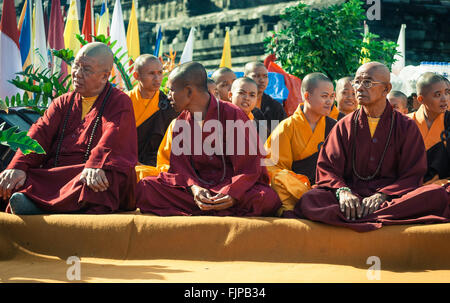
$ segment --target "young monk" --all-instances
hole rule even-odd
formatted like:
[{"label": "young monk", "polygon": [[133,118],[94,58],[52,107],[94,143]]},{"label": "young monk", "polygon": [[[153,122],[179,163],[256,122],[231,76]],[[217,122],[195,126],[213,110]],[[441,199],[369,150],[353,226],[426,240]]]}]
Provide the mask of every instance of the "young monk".
[{"label": "young monk", "polygon": [[208,78],[207,81],[208,92],[212,95],[217,99],[219,98],[219,96],[216,83],[210,78]]},{"label": "young monk", "polygon": [[450,193],[438,185],[421,186],[423,178],[427,170],[427,164],[424,144],[416,123],[409,118],[392,109],[386,97],[391,88],[389,68],[379,62],[370,62],[358,67],[353,85],[361,108],[340,120],[331,131],[319,153],[316,177],[316,187],[303,195],[294,210],[295,217],[308,219],[334,225],[348,227],[360,232],[368,231],[380,228],[384,225],[400,224],[450,222]]},{"label": "young monk", "polygon": [[[272,133],[266,143],[266,147],[273,159],[274,153],[278,153],[277,162],[272,166],[268,166],[268,170],[272,187],[278,194],[283,206],[278,210],[278,215],[293,211],[295,205],[301,196],[310,189],[315,180],[315,169],[319,150],[332,127],[336,124],[335,120],[327,116],[330,112],[334,97],[334,88],[330,79],[322,73],[311,73],[304,77],[301,88],[304,104],[299,106],[293,115],[282,121]],[[277,150],[273,148],[272,144],[276,144]]]},{"label": "young monk", "polygon": [[[160,89],[163,76],[163,66],[158,58],[149,54],[143,54],[136,59],[134,67],[134,77],[138,82],[135,88],[128,92],[133,104],[137,130],[138,142],[138,159],[140,164],[152,166],[156,165],[157,151],[167,128],[170,123],[177,115],[167,101],[167,97]],[[137,171],[145,169],[145,166],[138,166]]]},{"label": "young monk", "polygon": [[231,88],[232,83],[236,80],[236,75],[230,68],[224,67],[217,69],[212,75],[211,78],[215,83],[217,88],[218,95],[221,100],[230,102],[232,100],[230,100],[228,95]]},{"label": "young monk", "polygon": [[237,106],[247,115],[249,119],[254,120],[254,117],[251,111],[255,108],[257,95],[257,84],[251,79],[247,77],[243,77],[234,81],[232,85],[231,89],[229,93],[229,98],[233,104]]},{"label": "young monk", "polygon": [[392,91],[388,94],[387,98],[390,104],[393,108],[393,109],[398,111],[403,114],[408,114],[408,103],[407,96],[400,91]]},{"label": "young monk", "polygon": [[108,46],[99,42],[93,42],[82,47],[78,53],[72,66],[72,75],[74,90],[55,99],[39,120],[31,126],[28,135],[39,142],[45,151],[46,155],[34,154],[25,155],[18,151],[7,168],[0,175],[0,194],[4,201],[9,202],[6,211],[26,215],[49,213],[110,213],[121,210],[135,210],[134,192],[136,181],[134,166],[137,162],[137,140],[135,122],[131,100],[126,94],[111,86],[108,80],[113,64],[113,54]]},{"label": "young monk", "polygon": [[[253,79],[257,83],[258,87],[257,102],[255,108],[260,109],[263,114],[263,117],[258,117],[260,122],[265,121],[267,128],[267,135],[269,136],[271,132],[278,124],[280,122],[286,118],[286,114],[281,103],[278,102],[265,93],[264,92],[269,82],[268,77],[268,71],[264,64],[260,62],[250,62],[245,65],[244,70],[244,76]],[[258,115],[254,113],[255,117]]]},{"label": "young monk", "polygon": [[[330,112],[330,117],[338,121],[346,115],[351,113],[356,110],[357,106],[357,100],[356,102],[355,92],[351,84],[353,77],[343,77],[336,82],[336,95],[337,109],[338,113],[335,119],[335,115],[333,115],[333,110],[331,114]],[[333,109],[334,110],[335,106]]]},{"label": "young monk", "polygon": [[[144,213],[151,213],[163,216],[186,215],[249,216],[272,216],[281,205],[277,195],[268,184],[268,177],[265,167],[261,166],[262,156],[258,150],[252,155],[244,145],[244,153],[237,152],[242,144],[247,145],[251,139],[250,134],[241,127],[235,127],[230,130],[225,125],[231,121],[249,121],[243,111],[231,103],[217,100],[207,92],[206,71],[202,65],[196,62],[189,62],[176,67],[171,73],[168,80],[169,100],[177,112],[181,112],[173,129],[170,158],[170,166],[167,172],[162,172],[156,177],[147,177],[139,181],[137,188],[137,207]],[[204,148],[208,142],[215,147],[212,153]],[[207,125],[216,125],[207,131]],[[222,131],[219,130],[218,122],[222,127]]]},{"label": "young monk", "polygon": [[447,183],[450,176],[450,162],[448,150],[450,150],[450,147],[445,145],[441,139],[441,135],[445,128],[445,126],[450,127],[450,112],[448,112],[448,87],[444,77],[431,72],[428,72],[421,75],[416,84],[418,99],[421,105],[417,111],[408,115],[411,118],[416,122],[424,141],[427,156],[428,169],[423,181],[427,183],[437,182],[441,184]]}]

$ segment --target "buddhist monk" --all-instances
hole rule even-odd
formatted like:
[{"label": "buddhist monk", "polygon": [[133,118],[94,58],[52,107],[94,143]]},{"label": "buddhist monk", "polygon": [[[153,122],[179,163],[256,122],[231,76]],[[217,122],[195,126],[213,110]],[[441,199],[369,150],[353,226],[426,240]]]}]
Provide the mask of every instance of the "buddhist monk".
[{"label": "buddhist monk", "polygon": [[[218,100],[208,93],[206,81],[206,71],[202,65],[196,62],[189,62],[176,67],[169,76],[167,84],[169,89],[169,99],[175,110],[180,112],[173,129],[170,151],[170,166],[167,172],[162,172],[156,177],[147,177],[139,181],[137,188],[137,207],[144,213],[151,213],[162,216],[189,215],[248,216],[272,216],[281,205],[277,195],[268,184],[269,179],[265,167],[261,165],[262,156],[259,149],[250,152],[249,144],[252,138],[257,138],[253,124],[248,122],[248,131],[241,125],[249,120],[243,111],[231,103]],[[240,126],[228,128],[229,122],[240,122]]]},{"label": "buddhist monk", "polygon": [[407,115],[415,121],[419,129],[424,142],[427,155],[428,170],[424,178],[424,182],[442,184],[450,182],[450,160],[449,156],[450,146],[446,146],[441,136],[445,129],[450,127],[450,113],[448,110],[448,86],[443,76],[430,72],[421,75],[416,84],[418,99],[421,105],[417,111]]},{"label": "buddhist monk", "polygon": [[403,114],[408,114],[408,103],[407,96],[400,91],[392,91],[388,94],[387,98],[390,104],[393,108],[393,109],[398,111]]},{"label": "buddhist monk", "polygon": [[338,120],[342,119],[346,115],[352,113],[357,107],[357,102],[355,96],[355,92],[351,84],[353,77],[343,77],[336,82],[336,98],[338,115],[336,117],[332,116],[333,119]]},{"label": "buddhist monk", "polygon": [[228,95],[231,88],[231,86],[236,77],[235,73],[231,69],[226,67],[222,67],[215,71],[211,76],[211,78],[216,84],[217,91],[220,99],[221,100],[230,102],[232,100],[230,100]]},{"label": "buddhist monk", "polygon": [[72,66],[72,75],[74,91],[56,98],[38,121],[30,127],[28,135],[40,143],[46,153],[45,155],[31,154],[25,155],[18,151],[7,168],[0,175],[0,193],[4,201],[10,200],[5,211],[17,214],[66,213],[87,213],[98,214],[135,209],[134,191],[136,183],[134,166],[137,162],[137,139],[134,115],[130,99],[126,94],[111,86],[108,80],[113,64],[113,54],[106,44],[94,42],[81,47]]},{"label": "buddhist monk", "polygon": [[254,120],[254,117],[251,111],[255,108],[257,95],[257,84],[251,79],[247,77],[243,77],[234,81],[232,85],[231,89],[229,93],[229,98],[233,104],[237,106],[247,115],[249,119]]},{"label": "buddhist monk", "polygon": [[149,54],[143,54],[136,59],[134,67],[134,77],[138,82],[135,88],[128,92],[133,104],[137,130],[138,142],[138,160],[140,164],[152,166],[156,165],[157,153],[158,148],[170,123],[177,115],[167,101],[167,97],[160,89],[161,84],[163,77],[163,66],[158,58]]},{"label": "buddhist monk", "polygon": [[357,100],[361,108],[340,120],[331,131],[319,153],[316,172],[316,187],[304,194],[295,207],[294,213],[297,218],[304,218],[333,225],[348,227],[360,232],[374,230],[390,224],[435,223],[450,221],[449,195],[444,188],[434,184],[421,187],[423,178],[427,170],[425,147],[419,130],[414,121],[393,109],[385,98],[391,89],[389,68],[379,62],[369,62],[359,67],[353,82]]},{"label": "buddhist monk", "polygon": [[[320,148],[331,129],[337,122],[333,119],[327,116],[330,112],[334,98],[334,88],[330,79],[322,73],[311,73],[304,77],[301,88],[304,104],[298,106],[294,114],[281,122],[272,133],[265,145],[273,159],[274,153],[278,153],[277,162],[273,165],[267,167],[271,181],[271,186],[278,194],[283,206],[277,211],[280,216],[293,211],[295,205],[301,196],[310,189],[315,180],[315,169]],[[278,150],[272,149],[272,142],[276,142]]]},{"label": "buddhist monk", "polygon": [[252,79],[256,82],[258,86],[258,90],[257,101],[255,108],[258,108],[263,114],[262,118],[257,116],[254,112],[254,116],[259,120],[260,124],[262,120],[266,122],[267,128],[267,135],[269,136],[272,131],[278,124],[280,122],[286,118],[286,114],[282,104],[278,102],[264,92],[268,85],[269,81],[268,75],[268,71],[264,64],[260,62],[250,62],[245,65],[244,70],[244,76]]},{"label": "buddhist monk", "polygon": [[214,95],[216,99],[220,97],[219,96],[216,83],[210,78],[208,78],[207,81],[208,92],[212,95]]}]

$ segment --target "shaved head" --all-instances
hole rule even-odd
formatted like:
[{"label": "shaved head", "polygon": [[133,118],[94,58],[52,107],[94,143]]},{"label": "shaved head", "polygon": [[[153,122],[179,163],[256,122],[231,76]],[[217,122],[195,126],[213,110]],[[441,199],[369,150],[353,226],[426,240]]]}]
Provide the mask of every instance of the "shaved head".
[{"label": "shaved head", "polygon": [[182,86],[190,85],[196,87],[199,91],[203,91],[208,92],[207,83],[207,74],[205,69],[203,65],[197,62],[188,62],[190,63],[185,63],[176,67],[169,75],[169,79],[172,83],[176,82]]},{"label": "shaved head", "polygon": [[432,72],[427,72],[423,74],[422,74],[417,81],[416,86],[417,94],[420,95],[425,95],[430,91],[433,84],[443,81],[444,82],[448,81],[446,78],[440,75],[436,74]]},{"label": "shaved head", "polygon": [[[134,66],[135,72],[136,70],[139,74],[141,68],[145,65],[152,62],[156,62],[161,63],[159,59],[155,56],[150,54],[141,54],[136,60]],[[162,63],[161,66],[162,68]]]},{"label": "shaved head", "polygon": [[226,73],[232,73],[234,74],[233,70],[227,67],[222,67],[217,70],[211,75],[211,79],[216,82],[217,82],[222,75]]},{"label": "shaved head", "polygon": [[346,83],[349,83],[355,78],[351,77],[342,77],[344,78],[340,78],[336,83],[336,91],[339,91],[345,87]]},{"label": "shaved head", "polygon": [[317,72],[313,73],[311,73],[305,76],[302,81],[301,86],[301,91],[303,95],[306,92],[313,93],[314,89],[318,86],[318,83],[322,81],[332,83],[332,82],[325,74]]},{"label": "shaved head", "polygon": [[376,77],[376,80],[382,82],[390,82],[390,72],[388,68],[383,64],[379,62],[374,61],[364,64],[358,68],[356,74],[366,74],[370,76],[368,77]]},{"label": "shaved head", "polygon": [[114,55],[110,48],[106,44],[99,42],[92,42],[83,46],[78,53],[76,57],[84,56],[97,59],[98,65],[102,67],[106,72],[110,72],[113,67],[114,61]]},{"label": "shaved head", "polygon": [[265,65],[261,62],[255,61],[247,63],[244,67],[244,76],[246,76],[250,73],[254,71],[256,68],[260,67],[264,67],[266,69]]},{"label": "shaved head", "polygon": [[237,79],[233,82],[233,83],[231,87],[231,91],[235,91],[241,84],[245,83],[253,85],[257,88],[257,84],[253,79],[246,77],[242,77]]}]

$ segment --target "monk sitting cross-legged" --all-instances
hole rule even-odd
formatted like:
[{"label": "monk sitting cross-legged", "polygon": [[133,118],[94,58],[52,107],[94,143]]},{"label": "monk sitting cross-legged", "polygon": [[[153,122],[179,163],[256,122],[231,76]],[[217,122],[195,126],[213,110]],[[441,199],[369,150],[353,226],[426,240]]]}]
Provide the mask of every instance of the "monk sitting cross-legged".
[{"label": "monk sitting cross-legged", "polygon": [[294,209],[295,216],[334,225],[345,226],[361,232],[380,228],[384,225],[395,224],[434,223],[450,221],[449,195],[444,188],[434,184],[421,187],[423,177],[428,169],[424,144],[416,123],[393,108],[385,98],[391,89],[389,69],[381,63],[371,62],[360,66],[353,82],[357,100],[362,107],[340,120],[330,132],[319,154],[316,172],[316,187],[304,194]]},{"label": "monk sitting cross-legged", "polygon": [[[275,163],[267,167],[271,180],[271,186],[278,194],[282,202],[282,206],[278,211],[278,215],[286,216],[293,211],[295,205],[301,196],[310,189],[315,180],[315,171],[319,150],[332,127],[336,124],[335,120],[327,116],[330,112],[334,97],[334,88],[330,79],[322,73],[312,73],[304,76],[301,87],[304,104],[298,106],[294,114],[281,122],[272,133],[266,143],[266,148],[270,151],[271,157]],[[272,142],[275,144],[275,149]]]},{"label": "monk sitting cross-legged", "polygon": [[[151,213],[163,216],[188,215],[247,216],[272,216],[281,205],[277,195],[268,184],[268,176],[265,168],[262,164],[263,157],[260,152],[258,135],[254,126],[242,110],[229,102],[220,101],[208,93],[206,71],[200,63],[190,62],[176,67],[168,77],[169,99],[175,110],[180,113],[173,128],[168,148],[170,165],[167,172],[162,172],[156,177],[147,177],[139,181],[137,187],[137,207],[144,213]],[[229,128],[230,122],[237,124]]]},{"label": "monk sitting cross-legged", "polygon": [[30,128],[28,135],[39,142],[45,151],[46,155],[34,154],[25,155],[18,151],[5,171],[0,174],[0,194],[4,201],[9,202],[6,211],[19,214],[64,213],[110,213],[121,210],[135,210],[134,192],[136,180],[134,167],[137,161],[137,144],[135,123],[132,106],[128,96],[110,85],[108,80],[113,64],[113,54],[106,44],[94,42],[86,45],[79,51],[72,66],[72,75],[74,91],[63,95],[54,100],[41,118]]}]

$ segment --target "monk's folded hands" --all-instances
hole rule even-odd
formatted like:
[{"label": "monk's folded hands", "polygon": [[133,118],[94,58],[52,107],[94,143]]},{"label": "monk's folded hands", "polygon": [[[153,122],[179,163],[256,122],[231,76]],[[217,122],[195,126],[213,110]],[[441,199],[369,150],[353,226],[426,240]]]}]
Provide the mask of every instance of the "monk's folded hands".
[{"label": "monk's folded hands", "polygon": [[17,169],[5,169],[0,175],[0,194],[3,199],[6,200],[11,196],[13,190],[16,189],[20,188],[24,184],[26,179],[26,175],[25,171]]}]

